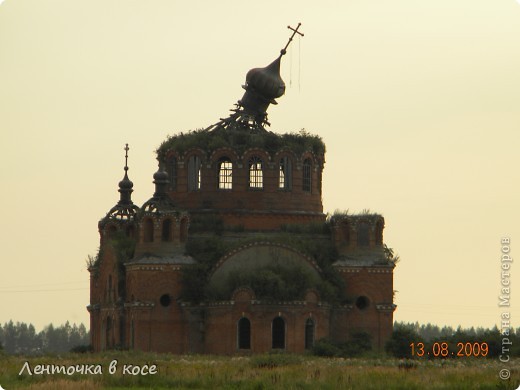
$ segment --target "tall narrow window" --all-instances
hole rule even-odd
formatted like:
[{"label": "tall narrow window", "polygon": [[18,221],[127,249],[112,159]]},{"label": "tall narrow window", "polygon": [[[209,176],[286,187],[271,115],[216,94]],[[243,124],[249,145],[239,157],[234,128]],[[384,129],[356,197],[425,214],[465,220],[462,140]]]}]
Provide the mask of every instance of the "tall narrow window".
[{"label": "tall narrow window", "polygon": [[310,192],[311,192],[311,160],[309,159],[305,159],[303,163],[303,180],[302,187],[303,191]]},{"label": "tall narrow window", "polygon": [[285,321],[280,317],[276,317],[272,322],[272,349],[285,349]]},{"label": "tall narrow window", "polygon": [[107,288],[108,292],[107,296],[108,298],[108,302],[112,302],[113,300],[113,292],[112,275],[109,275],[108,278]]},{"label": "tall narrow window", "polygon": [[279,189],[283,189],[287,190],[291,189],[292,179],[292,173],[291,160],[287,157],[282,157],[280,161],[279,168]]},{"label": "tall narrow window", "polygon": [[132,349],[134,348],[135,338],[135,326],[133,318],[131,321],[130,338],[130,348]]},{"label": "tall narrow window", "polygon": [[163,221],[162,228],[162,241],[166,242],[171,241],[171,226],[172,224],[170,219],[167,219]]},{"label": "tall narrow window", "polygon": [[222,157],[218,163],[218,189],[232,189],[232,163],[230,159],[226,157]]},{"label": "tall narrow window", "polygon": [[341,226],[341,230],[343,235],[343,239],[346,245],[350,245],[350,224],[347,222],[345,222],[340,225]]},{"label": "tall narrow window", "polygon": [[154,230],[153,221],[149,218],[144,221],[144,230],[143,234],[144,242],[153,242],[154,240]]},{"label": "tall narrow window", "polygon": [[181,242],[185,242],[187,238],[188,232],[188,222],[187,218],[182,218],[180,224],[180,240]]},{"label": "tall narrow window", "polygon": [[199,156],[191,156],[188,161],[188,191],[196,191],[200,189],[201,181],[201,162]]},{"label": "tall narrow window", "polygon": [[248,165],[249,167],[249,188],[259,188],[259,189],[263,188],[263,178],[262,161],[258,156],[253,156],[249,161]]},{"label": "tall narrow window", "polygon": [[321,165],[322,164],[318,164],[317,168],[318,180],[318,190],[321,195],[322,192],[322,173],[323,169]]},{"label": "tall narrow window", "polygon": [[135,234],[135,227],[132,223],[132,225],[129,225],[126,229],[126,236],[130,238],[134,238]]},{"label": "tall narrow window", "polygon": [[305,349],[311,349],[314,345],[314,334],[315,328],[314,321],[310,318],[308,318],[305,324]]},{"label": "tall narrow window", "polygon": [[367,222],[359,222],[357,226],[357,245],[360,247],[365,247],[369,246],[369,226]]},{"label": "tall narrow window", "polygon": [[106,328],[105,337],[106,345],[106,349],[110,349],[113,345],[113,340],[112,319],[109,317],[107,317],[106,322]]},{"label": "tall narrow window", "polygon": [[169,181],[169,186],[170,190],[174,191],[176,190],[177,178],[177,161],[176,157],[172,157],[168,160],[167,165],[167,169]]},{"label": "tall narrow window", "polygon": [[117,232],[117,227],[113,225],[110,225],[107,231],[108,231],[108,237],[109,239],[113,239],[115,236]]},{"label": "tall narrow window", "polygon": [[251,340],[251,325],[249,319],[248,319],[244,317],[239,320],[238,325],[238,349],[250,349],[251,347],[250,338]]}]

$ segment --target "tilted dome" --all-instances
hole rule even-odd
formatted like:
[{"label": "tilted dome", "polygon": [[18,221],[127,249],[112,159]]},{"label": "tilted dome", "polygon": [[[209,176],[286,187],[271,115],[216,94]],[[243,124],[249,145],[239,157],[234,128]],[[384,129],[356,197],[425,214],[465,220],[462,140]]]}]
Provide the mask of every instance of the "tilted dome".
[{"label": "tilted dome", "polygon": [[281,54],[277,59],[267,66],[263,68],[254,68],[249,71],[246,76],[246,84],[245,88],[251,88],[264,97],[270,100],[281,97],[285,92],[285,84],[280,75],[280,66]]}]

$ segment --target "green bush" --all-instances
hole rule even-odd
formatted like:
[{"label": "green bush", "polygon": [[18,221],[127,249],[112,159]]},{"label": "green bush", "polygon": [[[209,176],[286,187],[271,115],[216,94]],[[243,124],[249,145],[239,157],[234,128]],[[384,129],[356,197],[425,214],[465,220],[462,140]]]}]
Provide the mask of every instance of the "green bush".
[{"label": "green bush", "polygon": [[348,341],[340,345],[342,351],[342,355],[348,357],[352,357],[359,356],[367,352],[372,350],[372,344],[371,335],[366,332],[357,332],[353,333]]},{"label": "green bush", "polygon": [[412,358],[410,345],[413,341],[413,343],[423,342],[423,340],[418,334],[415,330],[409,327],[395,327],[390,338],[387,342],[385,346],[385,351],[391,355],[398,358]]},{"label": "green bush", "polygon": [[82,353],[93,352],[93,349],[91,345],[78,345],[70,349],[70,352],[73,353]]},{"label": "green bush", "polygon": [[256,269],[247,273],[241,272],[231,272],[228,279],[228,289],[227,294],[231,294],[236,288],[243,286],[248,286],[254,291],[257,299],[282,300],[292,300],[303,299],[303,295],[305,291],[313,286],[311,275],[301,267],[293,266],[268,265],[259,270]]},{"label": "green bush", "polygon": [[317,356],[328,357],[337,357],[342,355],[342,351],[340,347],[334,343],[327,339],[321,339],[316,341],[312,349],[312,354]]}]

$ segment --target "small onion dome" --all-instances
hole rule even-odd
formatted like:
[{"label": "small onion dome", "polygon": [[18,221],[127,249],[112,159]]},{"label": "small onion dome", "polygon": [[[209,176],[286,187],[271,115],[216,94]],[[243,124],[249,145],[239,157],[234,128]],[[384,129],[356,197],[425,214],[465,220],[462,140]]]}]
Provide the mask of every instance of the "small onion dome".
[{"label": "small onion dome", "polygon": [[280,75],[280,68],[281,54],[279,57],[266,67],[262,68],[254,68],[249,71],[246,76],[246,83],[245,88],[246,90],[250,88],[272,102],[269,103],[275,103],[274,99],[282,96],[285,91],[285,84]]},{"label": "small onion dome", "polygon": [[127,172],[128,168],[126,166],[125,169],[125,173],[124,177],[119,183],[119,188],[118,192],[120,193],[120,199],[118,203],[120,205],[128,205],[132,204],[131,195],[133,191],[133,183],[128,177]]},{"label": "small onion dome", "polygon": [[167,187],[169,183],[168,174],[163,168],[159,167],[158,171],[154,173],[153,178],[154,178],[155,190],[154,197],[161,197],[167,194]]},{"label": "small onion dome", "polygon": [[155,186],[155,191],[152,198],[145,202],[141,208],[141,215],[144,213],[157,213],[170,212],[175,210],[175,206],[173,202],[167,193],[169,181],[167,173],[160,165],[158,171],[154,173],[153,177]]},{"label": "small onion dome", "polygon": [[156,184],[159,183],[164,183],[168,184],[169,183],[168,174],[164,170],[160,169],[156,172],[155,172],[153,176],[155,185]]},{"label": "small onion dome", "polygon": [[125,175],[124,177],[119,183],[119,192],[121,192],[123,190],[131,190],[133,187],[133,183],[128,177],[127,173],[125,171]]}]

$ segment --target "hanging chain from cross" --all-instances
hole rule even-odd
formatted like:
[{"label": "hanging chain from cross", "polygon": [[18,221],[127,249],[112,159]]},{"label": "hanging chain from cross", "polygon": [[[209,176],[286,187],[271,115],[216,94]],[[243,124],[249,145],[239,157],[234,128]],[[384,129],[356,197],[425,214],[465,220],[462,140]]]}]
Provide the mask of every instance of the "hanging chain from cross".
[{"label": "hanging chain from cross", "polygon": [[287,26],[287,28],[293,31],[293,32],[287,43],[283,49],[281,51],[281,55],[285,55],[286,54],[286,50],[290,44],[296,34],[299,34],[302,38],[304,35],[304,34],[298,31],[298,30],[301,25],[299,22],[296,28],[292,28],[291,26]]}]

